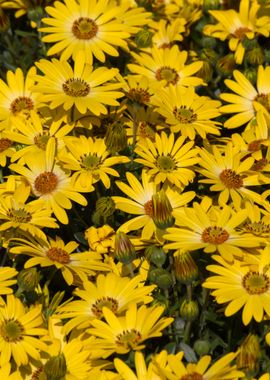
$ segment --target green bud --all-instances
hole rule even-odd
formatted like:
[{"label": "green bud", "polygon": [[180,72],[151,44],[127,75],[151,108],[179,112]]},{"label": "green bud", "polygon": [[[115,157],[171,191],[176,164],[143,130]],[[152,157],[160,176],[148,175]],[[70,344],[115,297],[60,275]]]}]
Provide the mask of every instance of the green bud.
[{"label": "green bud", "polygon": [[204,81],[204,82],[208,83],[212,78],[213,73],[213,69],[211,65],[212,64],[207,61],[205,61],[207,60],[203,61],[203,65],[200,70],[196,73],[196,76],[203,79]]},{"label": "green bud", "polygon": [[66,375],[67,369],[66,361],[65,357],[63,353],[60,354],[56,356],[52,356],[46,363],[44,367],[44,370],[49,380],[60,380]]},{"label": "green bud", "polygon": [[204,0],[203,4],[204,8],[206,11],[211,10],[215,10],[220,8],[220,0]]},{"label": "green bud", "polygon": [[232,71],[235,69],[236,63],[234,57],[234,55],[230,53],[231,54],[226,55],[218,60],[217,63],[217,68],[220,73],[225,76],[231,75]]},{"label": "green bud", "polygon": [[201,38],[200,43],[203,48],[212,49],[216,48],[217,44],[217,40],[215,38],[211,37],[205,37],[205,36]]},{"label": "green bud", "polygon": [[172,286],[173,282],[173,280],[171,274],[166,270],[161,268],[151,269],[148,276],[150,281],[151,282],[157,285],[159,288],[164,289],[168,289]]},{"label": "green bud", "polygon": [[197,339],[199,340],[196,340],[193,347],[195,352],[199,355],[201,356],[206,355],[209,353],[211,347],[209,342],[207,340],[201,339]]},{"label": "green bud", "polygon": [[215,64],[218,58],[218,56],[216,52],[213,49],[209,48],[205,48],[201,51],[200,56],[200,58],[203,60],[209,61],[211,64]]},{"label": "green bud", "polygon": [[262,48],[258,45],[257,46],[247,52],[245,56],[246,60],[252,65],[262,65],[264,62],[264,53]]},{"label": "green bud", "polygon": [[174,258],[174,266],[176,279],[181,283],[188,284],[192,283],[197,277],[198,275],[198,268],[195,262],[192,257],[188,251],[181,250],[177,250],[175,255]]},{"label": "green bud", "polygon": [[162,267],[166,260],[166,255],[162,247],[158,247],[153,245],[148,247],[145,250],[145,255],[147,259],[158,267]]},{"label": "green bud", "polygon": [[8,16],[3,10],[3,9],[0,8],[0,32],[4,32],[8,30],[10,26],[10,20]]},{"label": "green bud", "polygon": [[126,149],[127,145],[127,135],[125,127],[120,123],[115,123],[107,127],[105,138],[105,143],[108,151],[112,154],[114,154],[123,150]]},{"label": "green bud", "polygon": [[153,210],[153,214],[152,218],[157,228],[161,229],[165,229],[174,225],[175,220],[172,214],[173,209],[167,196],[164,190],[162,190],[152,195]]},{"label": "green bud", "polygon": [[253,68],[250,67],[250,68],[245,69],[243,73],[248,80],[253,84],[255,84],[257,80],[257,69]]},{"label": "green bud", "polygon": [[258,335],[253,334],[249,334],[245,339],[240,346],[240,350],[239,355],[238,355],[236,360],[237,368],[244,371],[247,375],[253,376],[257,372],[259,360],[261,356],[261,353],[259,339]]},{"label": "green bud", "polygon": [[17,281],[19,288],[19,292],[21,292],[25,291],[30,292],[34,290],[37,286],[39,283],[40,279],[40,275],[35,267],[34,268],[24,269],[20,271],[17,277]]},{"label": "green bud", "polygon": [[189,321],[191,321],[196,320],[199,314],[199,307],[197,301],[190,300],[184,299],[180,307],[180,315],[184,320]]},{"label": "green bud", "polygon": [[140,48],[146,48],[151,46],[152,45],[152,41],[153,33],[147,29],[145,28],[141,30],[135,35],[135,41],[136,45]]},{"label": "green bud", "polygon": [[112,216],[115,210],[115,203],[111,197],[102,197],[98,199],[96,203],[96,212],[101,216],[106,219],[111,216]]},{"label": "green bud", "polygon": [[136,255],[135,248],[128,237],[124,232],[118,231],[115,236],[115,244],[114,253],[117,260],[126,265],[131,264],[134,259],[135,261]]}]

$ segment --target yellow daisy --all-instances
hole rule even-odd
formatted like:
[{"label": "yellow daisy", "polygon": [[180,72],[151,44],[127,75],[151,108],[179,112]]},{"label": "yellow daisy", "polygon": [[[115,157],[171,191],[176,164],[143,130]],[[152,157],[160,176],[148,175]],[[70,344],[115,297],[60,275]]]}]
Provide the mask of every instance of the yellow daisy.
[{"label": "yellow daisy", "polygon": [[27,164],[28,168],[19,164],[11,164],[10,169],[22,175],[22,176],[31,186],[33,194],[40,199],[44,200],[49,208],[53,211],[56,217],[61,223],[66,224],[68,223],[68,218],[65,209],[72,209],[72,204],[70,199],[82,205],[86,205],[87,203],[86,199],[72,187],[71,180],[67,175],[55,162],[56,147],[54,138],[52,136],[47,144],[46,151],[38,156],[32,155],[27,158]]},{"label": "yellow daisy", "polygon": [[192,140],[195,139],[196,134],[205,139],[207,132],[216,135],[220,135],[219,128],[217,127],[220,123],[210,120],[220,115],[219,108],[220,102],[204,96],[198,96],[193,87],[185,88],[170,85],[168,88],[161,90],[157,90],[157,95],[151,102],[157,107],[155,111],[159,113],[166,119],[166,123],[169,125],[172,132],[179,132],[184,136]]},{"label": "yellow daisy", "polygon": [[239,11],[237,13],[234,9],[224,10],[210,10],[209,12],[219,23],[215,25],[206,25],[203,32],[207,35],[218,38],[223,41],[227,39],[229,40],[229,49],[234,52],[235,59],[237,64],[242,64],[245,52],[244,40],[254,40],[260,35],[268,38],[270,29],[269,25],[270,17],[257,17],[257,13],[260,8],[258,1],[240,0]]},{"label": "yellow daisy", "polygon": [[110,254],[114,248],[115,240],[115,232],[113,228],[106,224],[101,227],[97,228],[93,226],[89,227],[85,232],[85,237],[88,242],[90,249],[101,254]]},{"label": "yellow daisy", "polygon": [[86,252],[73,252],[77,249],[78,245],[75,241],[71,241],[66,244],[59,236],[55,240],[49,237],[45,240],[41,239],[24,240],[26,239],[14,239],[12,248],[9,250],[14,254],[23,254],[32,257],[26,261],[24,267],[29,268],[38,265],[42,267],[54,266],[61,271],[64,279],[68,285],[73,284],[77,275],[81,281],[86,281],[88,275],[94,275],[96,271],[109,271],[109,266],[101,261],[101,257],[98,253],[85,251]]},{"label": "yellow daisy", "polygon": [[212,254],[218,251],[225,260],[233,263],[233,257],[243,257],[243,248],[250,247],[260,247],[260,243],[262,243],[264,239],[255,238],[250,234],[236,231],[237,229],[247,218],[247,210],[238,210],[236,214],[229,206],[225,206],[221,209],[215,208],[211,208],[211,201],[206,206],[206,198],[202,204],[194,203],[192,208],[185,208],[182,212],[174,214],[176,218],[176,224],[180,227],[168,228],[164,238],[173,242],[166,244],[165,248],[172,249],[197,250],[202,248],[204,252]]},{"label": "yellow daisy", "polygon": [[17,281],[17,280],[13,278],[17,275],[18,272],[14,269],[16,268],[4,267],[0,267],[0,295],[11,294],[13,293],[13,291],[10,287],[18,282]]},{"label": "yellow daisy", "polygon": [[148,168],[147,173],[154,181],[157,185],[162,182],[168,182],[172,185],[174,185],[179,188],[186,186],[191,182],[195,176],[195,174],[191,167],[199,161],[197,154],[197,149],[191,149],[194,145],[194,141],[185,142],[185,137],[183,136],[176,138],[172,132],[168,137],[163,131],[161,134],[155,133],[155,141],[153,142],[148,138],[143,142],[137,144],[135,151],[140,158],[136,158],[135,161],[140,163]]},{"label": "yellow daisy", "polygon": [[122,86],[118,83],[108,83],[118,74],[118,69],[109,69],[105,67],[99,67],[94,70],[92,66],[86,63],[86,59],[85,55],[81,50],[77,55],[74,65],[74,70],[67,61],[61,61],[54,58],[50,61],[42,59],[35,64],[44,75],[36,75],[35,78],[38,81],[33,90],[41,93],[40,97],[40,101],[47,103],[52,110],[62,105],[64,110],[68,111],[74,106],[81,114],[85,114],[89,109],[94,115],[106,114],[107,112],[105,105],[109,105],[116,106],[120,104],[115,100],[123,95],[121,92],[115,90]]},{"label": "yellow daisy", "polygon": [[250,199],[260,204],[262,201],[261,195],[247,188],[250,186],[257,186],[261,185],[258,178],[258,174],[249,175],[248,172],[254,163],[254,158],[248,157],[242,161],[242,155],[238,147],[233,146],[231,143],[228,143],[223,152],[214,145],[212,147],[212,153],[208,152],[206,149],[202,148],[199,153],[201,157],[201,161],[199,163],[200,168],[198,170],[200,174],[207,179],[200,179],[199,182],[211,185],[209,190],[211,191],[220,193],[218,199],[219,204],[224,205],[231,199],[236,206],[239,207],[242,198]]},{"label": "yellow daisy", "polygon": [[136,304],[149,303],[153,299],[150,294],[156,286],[144,286],[141,276],[138,275],[131,279],[128,277],[120,277],[112,272],[106,275],[101,274],[97,276],[96,284],[89,281],[85,281],[82,287],[74,291],[73,294],[81,299],[66,303],[65,305],[57,310],[59,318],[70,319],[65,325],[64,329],[65,333],[69,333],[73,328],[83,329],[90,327],[92,319],[103,317],[103,307],[105,306],[117,315],[121,315],[128,307],[132,303]]},{"label": "yellow daisy", "polygon": [[225,315],[228,317],[236,313],[243,308],[242,315],[242,320],[245,325],[249,324],[253,317],[258,323],[264,319],[264,315],[270,316],[270,278],[269,255],[269,246],[266,253],[268,257],[267,260],[262,260],[260,265],[245,265],[241,262],[235,261],[233,266],[229,264],[220,256],[213,256],[219,265],[216,264],[207,266],[207,270],[216,274],[207,278],[202,287],[213,289],[212,294],[215,298],[216,302],[220,304],[226,304]]},{"label": "yellow daisy", "polygon": [[30,110],[37,109],[39,103],[37,98],[39,94],[32,91],[35,82],[33,77],[36,73],[36,67],[31,67],[25,76],[20,68],[17,68],[15,72],[9,71],[7,72],[6,81],[7,83],[0,79],[0,130],[5,128],[9,128],[12,124],[16,124],[16,121],[18,118],[27,116]]},{"label": "yellow daisy", "polygon": [[53,55],[57,53],[61,53],[61,60],[68,60],[71,56],[76,61],[79,50],[85,50],[88,63],[92,64],[93,56],[101,62],[105,62],[106,54],[113,56],[118,56],[117,47],[127,48],[126,40],[130,35],[123,22],[118,20],[126,9],[119,6],[111,6],[109,0],[91,0],[91,2],[84,0],[80,0],[77,2],[69,0],[62,2],[55,2],[53,6],[46,7],[46,11],[50,17],[42,19],[43,23],[49,26],[38,29],[47,35],[42,38],[43,42],[55,43],[48,51],[48,55]]},{"label": "yellow daisy", "polygon": [[96,319],[91,322],[93,327],[87,330],[87,332],[97,337],[93,344],[106,350],[109,355],[114,352],[121,354],[125,354],[132,350],[142,350],[145,346],[144,341],[151,338],[162,336],[162,330],[172,323],[173,318],[160,317],[164,311],[164,307],[160,306],[147,307],[144,305],[138,308],[133,302],[127,310],[125,317],[118,317],[110,310],[106,307],[103,308],[103,314],[106,322]]},{"label": "yellow daisy", "polygon": [[27,364],[29,360],[29,356],[34,359],[40,359],[40,351],[46,351],[47,347],[43,342],[39,340],[39,337],[47,333],[46,329],[42,328],[43,322],[41,311],[42,307],[41,305],[33,306],[28,310],[19,299],[12,295],[8,295],[6,302],[0,305],[0,365],[3,366],[13,358],[18,366]]},{"label": "yellow daisy", "polygon": [[228,93],[221,93],[220,98],[231,104],[225,105],[220,108],[220,111],[224,113],[237,113],[224,122],[224,127],[229,129],[236,128],[245,124],[255,117],[260,109],[268,115],[270,111],[270,67],[259,66],[257,76],[257,89],[253,86],[243,73],[237,70],[232,71],[235,81],[227,78],[225,81],[226,86],[236,94]]},{"label": "yellow daisy", "polygon": [[125,156],[116,155],[112,157],[107,157],[109,156],[104,139],[94,139],[90,137],[81,136],[79,137],[68,137],[64,139],[68,152],[59,155],[61,166],[66,169],[73,172],[71,176],[72,181],[81,189],[85,189],[85,191],[93,191],[93,185],[99,181],[101,181],[107,189],[110,187],[110,180],[109,176],[119,176],[118,172],[111,167],[114,165],[129,162],[129,158]]},{"label": "yellow daisy", "polygon": [[183,41],[183,36],[181,35],[185,32],[185,28],[186,20],[183,18],[177,18],[169,22],[166,20],[162,19],[157,22],[152,22],[151,27],[153,28],[154,32],[152,39],[153,44],[160,48],[164,49],[165,48],[169,48],[178,41]]},{"label": "yellow daisy", "polygon": [[156,47],[152,47],[150,54],[146,53],[136,54],[138,53],[132,53],[132,55],[137,63],[138,64],[128,64],[128,69],[133,73],[143,75],[149,78],[151,83],[155,86],[160,85],[166,86],[167,84],[186,86],[197,86],[203,84],[202,79],[193,75],[201,69],[203,63],[198,61],[187,65],[185,64],[188,57],[187,51],[180,51],[178,46],[175,45],[171,48],[160,49]]}]

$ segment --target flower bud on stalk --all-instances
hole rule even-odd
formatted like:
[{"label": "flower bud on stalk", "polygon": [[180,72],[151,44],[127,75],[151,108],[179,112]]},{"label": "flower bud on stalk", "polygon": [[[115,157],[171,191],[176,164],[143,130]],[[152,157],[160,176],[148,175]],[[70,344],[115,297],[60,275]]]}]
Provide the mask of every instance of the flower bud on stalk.
[{"label": "flower bud on stalk", "polygon": [[167,196],[164,190],[161,190],[152,196],[153,208],[153,214],[152,218],[157,228],[164,230],[165,229],[174,225],[175,220],[172,214],[173,209]]},{"label": "flower bud on stalk", "polygon": [[188,251],[181,250],[177,250],[174,256],[174,267],[176,279],[181,283],[185,284],[189,284],[191,283],[197,278],[198,274],[198,268],[192,257]]},{"label": "flower bud on stalk", "polygon": [[122,231],[118,231],[115,236],[115,246],[114,253],[116,258],[122,263],[126,265],[131,264],[134,259],[135,261],[136,255],[135,249],[134,247],[127,235],[123,232]]}]

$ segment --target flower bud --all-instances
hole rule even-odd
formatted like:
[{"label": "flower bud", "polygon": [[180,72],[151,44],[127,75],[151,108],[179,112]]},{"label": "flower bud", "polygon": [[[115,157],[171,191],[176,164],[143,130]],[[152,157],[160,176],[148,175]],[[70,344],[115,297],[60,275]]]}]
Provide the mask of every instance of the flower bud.
[{"label": "flower bud", "polygon": [[234,60],[234,55],[230,53],[231,54],[226,55],[218,60],[217,63],[217,68],[220,73],[225,76],[227,76],[231,74],[234,69],[236,65],[235,58]]},{"label": "flower bud", "polygon": [[188,284],[192,283],[197,277],[198,275],[198,268],[192,257],[188,251],[181,250],[177,250],[175,254],[174,259],[174,266],[176,279],[181,283]]},{"label": "flower bud", "polygon": [[108,196],[109,197],[102,197],[96,201],[96,212],[102,216],[106,219],[111,216],[112,216],[115,210],[115,203],[112,199],[112,198]]},{"label": "flower bud", "polygon": [[197,301],[192,300],[184,299],[180,307],[180,315],[184,320],[189,321],[191,321],[196,320],[199,314],[199,309]]},{"label": "flower bud", "polygon": [[114,154],[123,150],[126,149],[127,145],[127,135],[126,130],[123,124],[119,123],[115,123],[107,127],[105,138],[105,143],[108,151],[112,154]]},{"label": "flower bud", "polygon": [[166,270],[161,268],[151,269],[148,275],[150,282],[151,282],[157,285],[159,288],[164,289],[168,289],[172,286],[173,282],[173,280],[171,274]]},{"label": "flower bud", "polygon": [[248,62],[252,65],[262,65],[264,62],[264,53],[262,49],[258,44],[257,46],[248,51],[247,52],[245,56]]},{"label": "flower bud", "polygon": [[39,284],[40,276],[40,275],[35,267],[32,268],[24,269],[20,271],[17,277],[17,281],[19,288],[19,292],[21,292],[25,291],[30,292],[34,290],[37,286]]},{"label": "flower bud", "polygon": [[243,71],[245,72],[243,73],[248,80],[252,83],[255,84],[257,80],[257,69],[253,68],[250,67]]},{"label": "flower bud", "polygon": [[175,220],[172,214],[173,209],[167,196],[164,190],[162,190],[152,195],[153,209],[153,214],[152,218],[157,228],[161,229],[165,229],[174,225]]},{"label": "flower bud", "polygon": [[200,41],[201,46],[204,48],[210,49],[214,49],[217,45],[217,41],[216,39],[212,37],[204,36]]},{"label": "flower bud", "polygon": [[205,81],[203,82],[208,82],[212,79],[213,71],[211,64],[209,61],[204,60],[203,63],[202,67],[200,69],[196,74],[196,76],[203,79]]},{"label": "flower bud", "polygon": [[201,356],[206,355],[209,353],[211,347],[210,343],[206,340],[202,339],[199,339],[195,341],[194,346],[194,350],[197,354]]},{"label": "flower bud", "polygon": [[211,10],[219,9],[220,7],[220,0],[204,0],[203,4],[204,8],[206,11]]},{"label": "flower bud", "polygon": [[161,268],[162,267],[166,260],[166,255],[162,247],[159,247],[152,245],[145,249],[145,257],[152,263]]},{"label": "flower bud", "polygon": [[122,263],[126,265],[130,264],[136,258],[136,254],[135,249],[133,245],[128,237],[124,232],[120,231],[118,231],[115,236],[115,244],[114,253],[116,258]]},{"label": "flower bud", "polygon": [[152,45],[152,41],[153,33],[147,29],[145,28],[141,30],[135,35],[135,41],[136,45],[140,48],[146,48],[151,46]]},{"label": "flower bud", "polygon": [[67,369],[66,361],[65,357],[63,353],[60,354],[56,356],[52,356],[46,363],[44,367],[44,370],[49,380],[60,380],[66,375]]},{"label": "flower bud", "polygon": [[253,334],[249,334],[245,339],[240,346],[240,352],[236,360],[237,368],[244,371],[247,375],[251,375],[252,376],[256,373],[258,369],[258,365],[261,354],[260,349],[259,338],[257,335]]},{"label": "flower bud", "polygon": [[10,26],[10,22],[9,18],[3,10],[3,9],[0,8],[0,32],[4,32],[8,30]]}]

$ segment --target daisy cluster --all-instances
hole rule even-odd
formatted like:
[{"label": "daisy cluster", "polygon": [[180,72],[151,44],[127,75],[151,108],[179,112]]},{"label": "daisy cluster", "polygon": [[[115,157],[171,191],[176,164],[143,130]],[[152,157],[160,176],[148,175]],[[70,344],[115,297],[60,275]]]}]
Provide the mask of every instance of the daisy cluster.
[{"label": "daisy cluster", "polygon": [[0,223],[0,379],[9,380],[270,380],[270,65],[270,0],[56,0],[0,0]]}]

